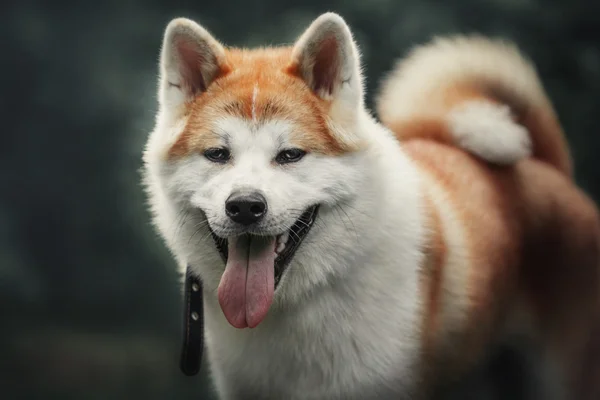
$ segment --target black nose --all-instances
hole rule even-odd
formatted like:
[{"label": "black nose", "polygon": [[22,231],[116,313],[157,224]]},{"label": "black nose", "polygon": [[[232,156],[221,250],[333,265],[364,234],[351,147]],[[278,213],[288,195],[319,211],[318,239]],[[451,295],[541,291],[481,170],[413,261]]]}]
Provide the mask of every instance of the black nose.
[{"label": "black nose", "polygon": [[232,221],[244,225],[250,225],[259,221],[263,218],[267,210],[267,202],[263,195],[258,192],[233,192],[225,202],[225,207],[226,213]]}]

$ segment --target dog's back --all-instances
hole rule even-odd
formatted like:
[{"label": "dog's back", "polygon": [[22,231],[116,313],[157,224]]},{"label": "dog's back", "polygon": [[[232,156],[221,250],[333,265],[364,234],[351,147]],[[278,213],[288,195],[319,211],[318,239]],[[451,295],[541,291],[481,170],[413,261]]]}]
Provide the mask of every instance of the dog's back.
[{"label": "dog's back", "polygon": [[460,37],[437,40],[412,52],[387,79],[377,103],[382,121],[396,134],[406,152],[420,168],[425,178],[425,199],[430,225],[428,260],[423,270],[423,296],[427,305],[423,321],[426,374],[442,375],[468,369],[484,358],[491,345],[511,333],[525,334],[543,347],[543,359],[556,364],[570,384],[580,389],[586,354],[598,308],[600,227],[596,205],[573,184],[570,154],[555,114],[532,65],[511,45],[478,37]]}]

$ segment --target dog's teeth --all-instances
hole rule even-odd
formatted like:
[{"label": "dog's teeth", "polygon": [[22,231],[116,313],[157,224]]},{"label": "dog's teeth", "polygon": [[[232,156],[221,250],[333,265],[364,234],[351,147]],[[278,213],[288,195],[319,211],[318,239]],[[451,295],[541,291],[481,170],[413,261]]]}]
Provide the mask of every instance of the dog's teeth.
[{"label": "dog's teeth", "polygon": [[277,238],[277,242],[276,253],[281,253],[284,249],[286,244],[289,237],[289,233],[287,232],[283,234],[278,236]]},{"label": "dog's teeth", "polygon": [[276,249],[276,253],[281,253],[285,247],[285,243],[279,243]]},{"label": "dog's teeth", "polygon": [[287,243],[289,236],[289,232],[285,232],[280,236],[280,240],[279,241],[285,245]]}]

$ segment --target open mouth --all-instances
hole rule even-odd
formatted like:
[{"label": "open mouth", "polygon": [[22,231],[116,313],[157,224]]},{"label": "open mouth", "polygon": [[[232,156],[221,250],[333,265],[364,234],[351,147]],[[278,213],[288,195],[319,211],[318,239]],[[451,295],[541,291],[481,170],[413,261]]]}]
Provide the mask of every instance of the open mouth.
[{"label": "open mouth", "polygon": [[[277,287],[286,268],[290,262],[306,236],[312,227],[318,213],[319,205],[315,205],[310,207],[299,217],[288,231],[276,237],[275,251],[276,255],[274,262],[274,286]],[[214,240],[216,247],[220,254],[223,260],[227,265],[229,250],[229,242],[226,238],[222,238],[216,235],[211,228],[211,234]],[[253,234],[245,234],[251,236]]]}]

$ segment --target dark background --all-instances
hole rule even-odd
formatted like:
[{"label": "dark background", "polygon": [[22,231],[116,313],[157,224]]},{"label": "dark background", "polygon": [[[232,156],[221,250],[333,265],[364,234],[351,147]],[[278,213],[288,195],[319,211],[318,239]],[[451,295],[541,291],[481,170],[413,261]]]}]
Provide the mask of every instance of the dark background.
[{"label": "dark background", "polygon": [[150,226],[139,176],[142,148],[153,123],[158,55],[163,29],[172,17],[185,16],[197,20],[228,45],[244,46],[291,43],[316,16],[325,11],[337,11],[349,22],[362,49],[370,100],[380,78],[410,46],[425,41],[433,35],[454,32],[477,32],[502,36],[516,41],[535,61],[573,147],[577,180],[594,199],[600,200],[598,115],[600,111],[600,1],[550,0],[346,0],[182,1],[153,0],[87,1],[29,1],[3,2],[0,29],[3,56],[0,70],[2,139],[0,150],[0,399],[211,399],[207,377],[185,378],[178,369],[181,329],[181,302],[173,260]]}]

